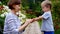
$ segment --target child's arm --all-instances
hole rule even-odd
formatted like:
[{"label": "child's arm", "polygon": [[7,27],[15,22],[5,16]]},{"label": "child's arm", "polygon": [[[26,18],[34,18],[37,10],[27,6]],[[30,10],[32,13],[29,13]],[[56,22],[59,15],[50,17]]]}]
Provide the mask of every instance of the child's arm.
[{"label": "child's arm", "polygon": [[43,15],[36,18],[33,18],[34,22],[35,21],[42,19],[46,19],[50,17],[50,13],[45,12]]},{"label": "child's arm", "polygon": [[37,21],[43,18],[44,17],[40,16],[36,18],[33,18],[34,21]]}]

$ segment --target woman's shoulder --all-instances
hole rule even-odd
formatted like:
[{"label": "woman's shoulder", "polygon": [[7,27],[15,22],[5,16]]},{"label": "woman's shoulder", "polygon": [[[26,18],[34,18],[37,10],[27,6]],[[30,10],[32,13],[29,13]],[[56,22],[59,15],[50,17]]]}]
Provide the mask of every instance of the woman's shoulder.
[{"label": "woman's shoulder", "polygon": [[6,15],[6,19],[16,19],[16,17],[12,14],[10,13]]}]

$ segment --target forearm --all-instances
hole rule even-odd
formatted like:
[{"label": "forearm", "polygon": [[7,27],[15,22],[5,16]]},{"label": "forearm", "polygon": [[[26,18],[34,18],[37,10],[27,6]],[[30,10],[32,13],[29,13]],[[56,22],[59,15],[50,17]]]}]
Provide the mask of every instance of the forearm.
[{"label": "forearm", "polygon": [[39,18],[39,20],[43,18],[42,16],[37,17]]},{"label": "forearm", "polygon": [[21,31],[25,29],[28,25],[29,24],[34,20],[32,19],[27,19],[25,23],[21,26],[20,25],[19,31]]},{"label": "forearm", "polygon": [[19,31],[22,31],[29,25],[25,23],[24,25],[23,23],[23,25],[19,27]]},{"label": "forearm", "polygon": [[43,18],[44,17],[40,16],[36,18],[34,18],[34,21],[37,21]]}]

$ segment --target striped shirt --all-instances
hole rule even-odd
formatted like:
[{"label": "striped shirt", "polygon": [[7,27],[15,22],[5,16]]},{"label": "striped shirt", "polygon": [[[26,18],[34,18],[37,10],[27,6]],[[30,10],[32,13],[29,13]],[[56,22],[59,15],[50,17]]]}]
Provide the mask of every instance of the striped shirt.
[{"label": "striped shirt", "polygon": [[18,29],[21,25],[20,21],[21,22],[16,15],[11,12],[7,15],[6,16],[4,26],[4,30],[3,34],[21,34],[23,32],[21,31],[22,32],[18,31]]}]

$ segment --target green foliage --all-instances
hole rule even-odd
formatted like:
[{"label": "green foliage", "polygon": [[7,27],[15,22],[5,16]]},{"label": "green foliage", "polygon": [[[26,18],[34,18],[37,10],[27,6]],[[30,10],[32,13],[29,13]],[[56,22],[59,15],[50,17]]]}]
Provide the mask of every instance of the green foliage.
[{"label": "green foliage", "polygon": [[[29,9],[33,10],[31,11],[33,16],[34,15],[33,17],[30,16],[31,14],[28,13],[29,16],[26,16],[30,18],[30,17],[33,18],[34,16],[38,16],[42,14],[40,3],[41,4],[41,1],[43,1],[43,0],[22,0],[22,5],[24,10],[28,10],[28,12],[30,12]],[[27,12],[27,11],[26,12]]]},{"label": "green foliage", "polygon": [[4,24],[5,16],[4,18],[0,16],[0,34],[4,33],[3,32]]},{"label": "green foliage", "polygon": [[53,4],[52,13],[53,19],[55,31],[55,34],[59,34],[60,30],[60,0],[52,0],[52,6]]},{"label": "green foliage", "polygon": [[59,29],[55,31],[55,34],[59,34],[60,33],[60,29]]},{"label": "green foliage", "polygon": [[53,13],[53,18],[55,25],[60,25],[59,22],[60,24],[60,15],[59,17],[60,11],[60,4],[59,6],[60,2],[60,1],[58,2],[54,1],[53,4],[53,8],[52,15]]},{"label": "green foliage", "polygon": [[30,14],[26,14],[27,18],[31,18],[29,19],[34,18],[37,16]]},{"label": "green foliage", "polygon": [[9,0],[1,0],[1,1],[3,5],[7,5],[7,4]]}]

